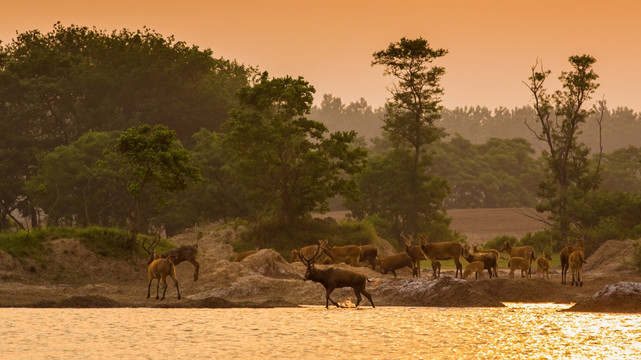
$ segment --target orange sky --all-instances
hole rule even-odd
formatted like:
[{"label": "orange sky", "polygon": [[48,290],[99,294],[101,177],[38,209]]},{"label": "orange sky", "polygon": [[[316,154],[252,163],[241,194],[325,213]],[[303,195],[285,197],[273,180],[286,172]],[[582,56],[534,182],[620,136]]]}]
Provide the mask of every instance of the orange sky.
[{"label": "orange sky", "polygon": [[[0,40],[6,45],[19,32],[34,29],[49,32],[56,21],[108,30],[126,28],[134,30],[147,26],[165,36],[173,35],[179,40],[213,50],[215,56],[230,59],[268,71],[272,76],[301,75],[315,87],[317,102],[328,92],[348,103],[363,97],[373,106],[381,106],[389,95],[387,88],[393,79],[382,76],[382,67],[371,67],[372,53],[403,37],[413,38],[421,36],[429,41],[432,47],[449,49],[449,53],[437,63],[445,68],[443,104],[447,107],[475,105],[515,107],[530,104],[530,95],[524,84],[536,59],[540,58],[556,79],[561,71],[569,69],[567,59],[570,55],[589,54],[597,59],[595,66],[601,86],[594,98],[606,98],[609,107],[626,106],[641,112],[641,97],[638,89],[641,83],[641,3],[637,1],[513,0],[488,1],[472,0],[314,1],[286,0],[256,1],[230,0],[193,0],[171,1],[129,0],[92,1],[82,0],[1,0]],[[552,89],[559,85],[556,81],[548,86]]]}]

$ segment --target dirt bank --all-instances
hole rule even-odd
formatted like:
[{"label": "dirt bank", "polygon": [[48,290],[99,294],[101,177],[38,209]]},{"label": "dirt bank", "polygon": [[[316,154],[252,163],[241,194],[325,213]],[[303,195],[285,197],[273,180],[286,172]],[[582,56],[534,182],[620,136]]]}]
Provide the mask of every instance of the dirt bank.
[{"label": "dirt bank", "polygon": [[[170,283],[165,301],[155,301],[155,282],[152,288],[152,298],[146,299],[147,283],[145,258],[129,263],[103,257],[90,251],[78,239],[58,239],[46,243],[51,250],[46,266],[16,259],[0,251],[0,307],[178,307],[191,308],[244,307],[290,307],[302,305],[325,305],[324,288],[319,284],[301,280],[306,268],[300,262],[290,263],[274,251],[264,249],[238,263],[228,261],[234,255],[230,244],[234,235],[232,230],[211,226],[191,231],[171,239],[178,244],[199,244],[200,278],[193,282],[194,267],[186,262],[177,267],[178,279],[183,299],[177,301],[175,287]],[[454,278],[454,270],[443,270],[441,279],[434,280],[430,277],[412,278],[410,269],[398,271],[398,278],[381,274],[366,267],[353,268],[346,265],[333,265],[362,273],[372,280],[367,286],[377,306],[430,306],[447,307],[502,306],[504,302],[543,302],[576,303],[575,311],[641,312],[641,302],[638,297],[637,285],[641,283],[641,274],[632,267],[629,248],[634,242],[608,242],[588,259],[582,288],[560,284],[560,269],[550,269],[550,282],[534,276],[530,279],[510,279],[506,269],[500,269],[499,278],[467,281]],[[332,298],[347,305],[355,301],[352,289],[335,289]],[[623,282],[630,285],[619,285],[613,290],[606,287]],[[363,306],[369,306],[369,302],[364,298]]]}]

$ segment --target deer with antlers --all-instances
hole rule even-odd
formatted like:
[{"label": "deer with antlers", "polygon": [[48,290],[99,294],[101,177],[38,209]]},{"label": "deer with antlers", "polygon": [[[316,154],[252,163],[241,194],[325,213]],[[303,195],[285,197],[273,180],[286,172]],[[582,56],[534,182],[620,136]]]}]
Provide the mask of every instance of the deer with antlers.
[{"label": "deer with antlers", "polygon": [[[199,268],[199,263],[195,260],[198,252],[198,244],[194,245],[184,245],[169,251],[160,255],[160,258],[164,258],[173,257],[174,259],[173,264],[176,266],[185,261],[192,263],[195,267],[194,274],[194,281],[198,280]],[[151,264],[154,259],[155,248],[160,241],[160,237],[158,236],[151,242],[143,239],[142,245],[143,249],[149,254],[149,258],[147,264]]]},{"label": "deer with antlers", "polygon": [[322,284],[326,290],[326,308],[329,309],[328,305],[330,301],[337,307],[340,306],[329,296],[336,288],[351,287],[356,295],[357,301],[355,305],[357,308],[362,299],[360,294],[363,294],[369,301],[374,309],[375,306],[370,295],[366,290],[366,283],[370,281],[366,276],[352,271],[330,267],[326,269],[318,269],[314,266],[314,262],[318,259],[321,251],[321,247],[319,244],[313,256],[308,259],[300,253],[298,255],[301,261],[306,267],[306,272],[304,276],[305,281],[310,280]]}]

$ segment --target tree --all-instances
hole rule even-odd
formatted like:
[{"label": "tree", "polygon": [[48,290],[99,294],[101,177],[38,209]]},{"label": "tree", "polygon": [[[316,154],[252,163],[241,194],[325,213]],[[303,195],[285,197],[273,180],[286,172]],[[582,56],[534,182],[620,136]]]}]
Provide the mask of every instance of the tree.
[{"label": "tree", "polygon": [[353,146],[356,135],[354,131],[330,133],[327,137],[327,129],[322,123],[307,119],[313,99],[314,88],[301,77],[295,79],[290,77],[268,79],[268,73],[264,73],[254,86],[243,88],[239,93],[241,106],[231,112],[228,122],[224,126],[224,143],[229,153],[228,165],[232,175],[243,188],[248,202],[255,210],[254,216],[274,218],[281,222],[291,223],[309,216],[310,211],[327,211],[327,199],[339,194],[349,197],[355,196],[357,188],[351,176],[360,171],[365,154],[363,149]]},{"label": "tree", "polygon": [[433,61],[447,54],[447,50],[431,48],[426,40],[420,38],[412,40],[402,38],[399,42],[391,43],[387,49],[373,53],[372,65],[383,65],[384,74],[394,76],[398,81],[391,90],[392,98],[388,100],[385,107],[384,130],[386,135],[392,142],[394,149],[390,156],[404,158],[403,166],[399,170],[404,173],[399,175],[394,194],[407,194],[400,198],[399,203],[384,205],[397,208],[398,212],[395,216],[402,230],[412,233],[426,230],[428,224],[437,217],[437,212],[442,211],[442,203],[447,192],[438,188],[447,189],[446,182],[429,175],[428,170],[432,160],[425,148],[442,135],[434,123],[440,117],[442,89],[438,83],[445,72],[445,68],[431,65]]},{"label": "tree", "polygon": [[163,200],[163,193],[169,193],[186,189],[191,181],[197,181],[201,180],[199,169],[191,165],[189,152],[176,140],[176,132],[160,124],[152,127],[147,124],[124,131],[121,135],[116,146],[116,151],[125,167],[123,172],[127,180],[127,190],[131,196],[131,203],[129,208],[131,231],[131,237],[126,247],[131,248],[141,228],[141,200],[146,189],[152,185],[156,186],[162,192],[155,198],[161,205]]},{"label": "tree", "polygon": [[561,73],[559,77],[563,90],[559,90],[551,95],[547,93],[544,84],[550,74],[550,70],[544,70],[542,66],[537,71],[537,63],[532,67],[528,87],[533,96],[534,104],[539,130],[535,130],[526,122],[539,141],[546,143],[546,148],[542,155],[546,164],[546,178],[540,183],[538,194],[542,200],[537,207],[537,211],[550,213],[549,219],[559,230],[564,241],[571,233],[571,224],[577,225],[576,215],[571,209],[580,207],[575,204],[598,187],[599,172],[590,168],[589,149],[577,139],[582,127],[593,112],[585,106],[599,85],[596,81],[598,77],[591,68],[597,59],[587,55],[569,57],[573,71]]},{"label": "tree", "polygon": [[67,146],[88,131],[120,131],[143,124],[162,124],[176,130],[178,138],[185,144],[190,144],[192,134],[203,128],[217,131],[226,119],[228,111],[237,103],[235,92],[246,84],[255,71],[231,61],[213,58],[211,49],[202,50],[145,28],[137,31],[125,30],[108,32],[74,25],[66,27],[57,22],[49,33],[33,30],[19,34],[15,40],[0,47],[0,141],[1,145],[0,170],[9,177],[0,183],[0,214],[3,220],[18,208],[24,216],[31,217],[33,226],[38,226],[33,205],[22,189],[22,183],[36,174],[39,154],[51,152],[56,146]]},{"label": "tree", "polygon": [[41,157],[38,164],[38,171],[33,178],[26,182],[26,193],[45,214],[48,226],[85,226],[92,225],[111,226],[115,224],[124,224],[127,219],[126,208],[128,195],[122,181],[118,176],[118,168],[106,165],[114,163],[103,160],[103,149],[115,147],[119,132],[89,132],[68,146],[59,146],[52,152]]}]

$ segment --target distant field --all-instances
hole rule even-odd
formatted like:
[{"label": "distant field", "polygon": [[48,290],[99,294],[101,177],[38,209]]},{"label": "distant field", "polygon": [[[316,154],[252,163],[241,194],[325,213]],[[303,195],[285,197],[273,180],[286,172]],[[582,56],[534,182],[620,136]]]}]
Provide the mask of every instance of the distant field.
[{"label": "distant field", "polygon": [[[519,239],[527,234],[527,232],[534,232],[545,229],[544,224],[526,215],[535,216],[539,215],[534,209],[528,208],[497,208],[495,209],[453,209],[447,210],[448,214],[452,217],[452,222],[451,227],[466,237],[469,244],[481,244],[497,236],[504,235],[514,236]],[[322,215],[322,217],[332,217],[339,221],[345,217],[348,211],[333,211]]]}]

